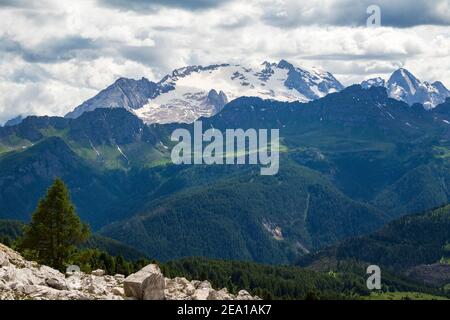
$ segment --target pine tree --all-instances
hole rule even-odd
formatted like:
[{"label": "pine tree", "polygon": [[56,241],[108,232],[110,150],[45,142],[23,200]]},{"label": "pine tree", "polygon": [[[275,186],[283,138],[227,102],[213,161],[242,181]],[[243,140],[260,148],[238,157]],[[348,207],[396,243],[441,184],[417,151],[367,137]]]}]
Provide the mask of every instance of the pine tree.
[{"label": "pine tree", "polygon": [[0,236],[0,243],[4,244],[6,246],[11,247],[12,242],[10,238],[11,237],[6,236],[2,236],[1,238]]},{"label": "pine tree", "polygon": [[25,229],[24,235],[20,242],[20,247],[22,250],[27,249],[31,251],[38,262],[62,270],[70,255],[75,250],[75,245],[84,241],[89,237],[89,231],[88,226],[82,223],[75,210],[74,206],[71,202],[69,192],[63,181],[57,178],[47,192],[46,196],[39,201],[36,211],[33,213],[31,222]]}]

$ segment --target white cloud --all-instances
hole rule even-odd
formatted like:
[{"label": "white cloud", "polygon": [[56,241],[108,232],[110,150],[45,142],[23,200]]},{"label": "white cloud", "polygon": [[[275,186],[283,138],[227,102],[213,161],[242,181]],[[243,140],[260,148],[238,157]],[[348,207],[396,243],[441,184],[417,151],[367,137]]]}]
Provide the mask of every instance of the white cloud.
[{"label": "white cloud", "polygon": [[[216,6],[206,0],[194,1],[184,5],[174,0],[165,8],[162,1],[150,10],[138,10],[141,1],[135,1],[134,7],[127,11],[123,1],[114,1],[115,5],[86,0],[69,3],[55,0],[23,2],[13,6],[11,1],[0,1],[0,123],[20,113],[62,115],[121,76],[135,78],[146,77],[155,81],[175,68],[193,64],[230,63],[259,64],[265,60],[274,61],[284,58],[298,65],[317,66],[329,71],[345,84],[351,84],[373,76],[386,76],[400,66],[408,68],[422,80],[440,80],[450,88],[450,27],[445,24],[448,15],[441,14],[449,11],[448,1],[438,0],[433,7],[421,0],[408,1],[414,8],[408,8],[410,13],[421,9],[425,17],[417,18],[421,25],[410,27],[414,19],[399,18],[399,27],[386,27],[371,29],[358,25],[361,14],[359,6],[348,7],[355,1],[338,0],[302,1],[281,1],[275,2],[263,0],[223,1]],[[395,15],[406,2],[389,5],[388,1],[382,0],[385,15],[393,26]],[[341,17],[345,13],[345,22]]]}]

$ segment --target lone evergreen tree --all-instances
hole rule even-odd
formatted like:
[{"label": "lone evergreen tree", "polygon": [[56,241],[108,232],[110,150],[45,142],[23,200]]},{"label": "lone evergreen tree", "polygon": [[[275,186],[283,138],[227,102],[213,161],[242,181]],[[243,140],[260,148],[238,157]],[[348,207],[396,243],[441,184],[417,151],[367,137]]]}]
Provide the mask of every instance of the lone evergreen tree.
[{"label": "lone evergreen tree", "polygon": [[37,208],[33,214],[30,224],[25,228],[25,232],[20,244],[20,249],[27,249],[32,252],[39,263],[45,264],[61,270],[78,243],[85,241],[89,235],[89,231],[88,226],[82,223],[75,211],[74,205],[71,202],[69,192],[63,181],[57,178],[47,192],[46,196],[39,201]]}]

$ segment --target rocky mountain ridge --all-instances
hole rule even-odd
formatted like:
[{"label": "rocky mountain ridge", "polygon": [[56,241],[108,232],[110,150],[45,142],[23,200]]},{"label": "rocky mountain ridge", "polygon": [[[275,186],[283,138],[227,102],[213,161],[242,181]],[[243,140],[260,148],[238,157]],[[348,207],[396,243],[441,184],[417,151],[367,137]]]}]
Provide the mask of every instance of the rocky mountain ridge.
[{"label": "rocky mountain ridge", "polygon": [[372,87],[385,87],[389,97],[412,105],[416,103],[422,104],[425,109],[431,109],[440,104],[444,103],[447,97],[450,97],[450,90],[447,89],[442,82],[438,81],[431,83],[426,81],[422,81],[417,78],[409,71],[403,68],[400,68],[392,73],[387,82],[380,77],[366,80],[361,83],[361,86],[365,89]]},{"label": "rocky mountain ridge", "polygon": [[111,85],[77,107],[65,117],[74,118],[79,117],[82,113],[99,108],[124,108],[134,113],[146,123],[189,123],[201,117],[209,117],[219,112],[229,101],[242,96],[252,96],[283,101],[297,101],[306,102],[323,97],[329,93],[341,91],[344,87],[331,73],[315,69],[298,68],[284,59],[277,63],[264,62],[258,67],[250,67],[241,65],[219,64],[204,66],[190,66],[177,69],[164,77],[158,82],[152,82],[145,78],[138,80],[121,78]]}]

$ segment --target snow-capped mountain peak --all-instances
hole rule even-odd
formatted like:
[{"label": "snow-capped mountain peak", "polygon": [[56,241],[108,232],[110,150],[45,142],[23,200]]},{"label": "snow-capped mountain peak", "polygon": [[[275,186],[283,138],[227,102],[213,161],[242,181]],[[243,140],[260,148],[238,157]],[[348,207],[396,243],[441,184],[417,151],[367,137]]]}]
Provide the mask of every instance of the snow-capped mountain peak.
[{"label": "snow-capped mountain peak", "polygon": [[386,83],[385,80],[380,77],[376,77],[378,78],[374,78],[366,80],[361,83],[362,88],[364,89],[368,89],[371,87],[385,87]]},{"label": "snow-capped mountain peak", "polygon": [[411,105],[418,103],[422,104],[426,109],[430,109],[442,103],[450,96],[450,92],[442,83],[438,81],[431,84],[426,81],[421,81],[410,72],[404,68],[400,68],[392,73],[386,84],[382,78],[370,79],[362,82],[361,86],[366,89],[375,86],[385,86],[390,97],[397,100],[403,101]]},{"label": "snow-capped mountain peak", "polygon": [[219,64],[207,66],[190,66],[178,69],[167,75],[158,82],[151,82],[144,78],[140,80],[129,79],[118,81],[78,107],[66,116],[77,117],[83,112],[92,110],[98,107],[123,107],[130,110],[147,123],[192,122],[200,117],[209,117],[220,111],[227,102],[242,96],[251,96],[284,101],[298,101],[305,102],[322,97],[329,93],[343,90],[342,84],[330,73],[316,69],[299,68],[284,60],[277,63],[264,62],[257,68],[248,67],[241,65]]},{"label": "snow-capped mountain peak", "polygon": [[436,89],[439,94],[445,95],[449,97],[450,97],[450,90],[447,89],[442,82],[438,81],[436,81],[431,84],[435,89]]},{"label": "snow-capped mountain peak", "polygon": [[153,98],[163,90],[156,84],[143,77],[142,79],[138,80],[123,78],[119,78],[112,84],[90,99],[84,102],[66,115],[69,118],[78,118],[83,112],[92,111],[97,108],[114,108],[121,107],[130,110],[138,109],[147,103],[148,99]]},{"label": "snow-capped mountain peak", "polygon": [[408,100],[410,97],[415,95],[421,84],[419,80],[406,69],[400,68],[393,73],[390,77],[387,83],[388,88],[390,92],[393,97],[397,97],[401,100]]}]

